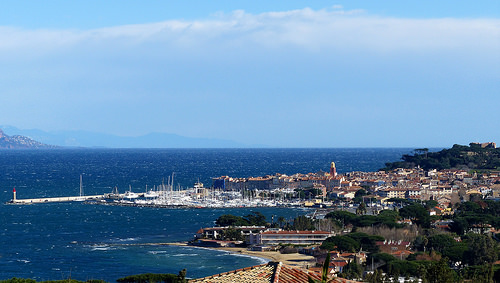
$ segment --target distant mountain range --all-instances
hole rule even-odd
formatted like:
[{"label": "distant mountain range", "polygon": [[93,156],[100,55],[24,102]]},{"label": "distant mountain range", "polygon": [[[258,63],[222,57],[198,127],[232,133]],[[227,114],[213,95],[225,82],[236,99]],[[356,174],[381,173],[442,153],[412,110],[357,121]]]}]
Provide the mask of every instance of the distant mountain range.
[{"label": "distant mountain range", "polygon": [[[48,132],[36,129],[25,130],[10,126],[0,126],[3,130],[2,135],[6,137],[10,140],[14,138],[22,144],[21,140],[25,139],[24,144],[29,145],[24,147],[39,148],[50,145],[58,147],[92,147],[115,148],[232,148],[247,147],[249,146],[229,140],[202,138],[193,138],[165,133],[151,133],[146,135],[135,137],[127,137],[84,131],[62,131]],[[5,147],[0,144],[0,148],[19,148],[23,146],[8,146],[7,141]]]},{"label": "distant mountain range", "polygon": [[7,136],[0,128],[0,149],[7,149],[30,148],[56,148],[56,146],[44,144],[40,142],[34,140],[28,137],[23,136],[19,135]]}]

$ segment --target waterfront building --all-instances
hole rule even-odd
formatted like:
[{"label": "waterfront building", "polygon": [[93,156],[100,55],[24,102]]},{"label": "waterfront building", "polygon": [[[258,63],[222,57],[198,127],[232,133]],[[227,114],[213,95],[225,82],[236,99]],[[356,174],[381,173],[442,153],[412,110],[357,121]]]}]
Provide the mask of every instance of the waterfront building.
[{"label": "waterfront building", "polygon": [[244,237],[247,238],[251,235],[260,233],[266,230],[267,228],[263,226],[239,226],[231,227],[216,227],[202,228],[197,231],[195,235],[195,239],[221,239],[222,236],[225,230],[230,229],[234,229],[239,230]]},{"label": "waterfront building", "polygon": [[267,231],[254,235],[250,235],[250,244],[255,245],[267,245],[288,244],[305,245],[320,244],[327,238],[333,236],[332,232],[320,231],[290,231],[272,230]]}]

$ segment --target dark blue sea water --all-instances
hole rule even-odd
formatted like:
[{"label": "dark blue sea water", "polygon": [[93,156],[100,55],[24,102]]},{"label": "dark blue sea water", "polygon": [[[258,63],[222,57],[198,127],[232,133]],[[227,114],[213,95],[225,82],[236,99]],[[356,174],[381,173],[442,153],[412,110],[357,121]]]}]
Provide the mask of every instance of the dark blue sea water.
[{"label": "dark blue sea water", "polygon": [[110,282],[127,275],[142,273],[175,273],[186,267],[188,277],[200,277],[262,263],[260,259],[200,248],[151,245],[141,245],[145,243],[163,243],[189,240],[199,228],[213,225],[214,219],[223,214],[247,215],[253,211],[260,211],[269,218],[274,215],[292,218],[306,212],[299,209],[268,208],[250,209],[162,209],[89,205],[81,203],[68,203],[19,206],[2,204],[12,198],[12,188],[16,187],[18,198],[24,198],[79,195],[79,175],[83,174],[85,195],[109,193],[114,186],[118,186],[123,193],[130,185],[136,193],[168,181],[173,172],[175,186],[189,187],[198,180],[211,186],[211,178],[226,175],[234,177],[245,177],[279,173],[289,174],[327,171],[331,161],[335,161],[339,172],[362,171],[374,171],[384,166],[385,162],[398,160],[402,154],[409,153],[411,149],[391,149],[77,149],[55,150],[0,150],[0,261],[0,280],[14,277],[33,278],[39,280],[76,278],[80,280],[103,279]]}]

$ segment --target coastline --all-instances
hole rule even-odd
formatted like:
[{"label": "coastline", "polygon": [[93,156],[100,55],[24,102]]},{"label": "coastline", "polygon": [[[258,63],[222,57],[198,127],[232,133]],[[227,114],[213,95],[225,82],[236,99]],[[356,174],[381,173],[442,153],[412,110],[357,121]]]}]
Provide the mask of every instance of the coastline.
[{"label": "coastline", "polygon": [[222,250],[230,252],[236,254],[241,254],[245,255],[258,257],[266,259],[270,261],[281,262],[287,265],[300,268],[307,269],[315,266],[314,256],[311,256],[297,253],[287,254],[283,254],[278,251],[262,251],[264,252],[256,251],[250,251],[245,248],[231,247],[223,247],[219,248],[211,248],[217,250]]},{"label": "coastline", "polygon": [[235,247],[207,247],[201,246],[191,245],[186,242],[177,242],[175,243],[165,243],[164,245],[184,246],[189,247],[194,247],[222,251],[226,251],[234,254],[247,255],[245,256],[257,257],[269,261],[281,262],[284,264],[295,267],[306,269],[315,266],[315,262],[313,256],[296,253],[288,254],[283,254],[277,251],[251,251],[245,248]]}]

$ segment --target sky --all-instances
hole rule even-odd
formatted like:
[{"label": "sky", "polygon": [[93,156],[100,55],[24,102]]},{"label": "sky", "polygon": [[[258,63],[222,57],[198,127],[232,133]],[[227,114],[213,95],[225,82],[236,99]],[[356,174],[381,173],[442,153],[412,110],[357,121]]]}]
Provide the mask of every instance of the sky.
[{"label": "sky", "polygon": [[47,131],[78,130],[126,136],[139,136],[154,132],[169,133],[190,137],[227,139],[249,145],[266,145],[274,147],[445,147],[473,142],[500,142],[500,1],[194,1],[131,1],[125,0],[91,1],[7,1],[0,3],[0,124],[26,129],[39,129]]}]

